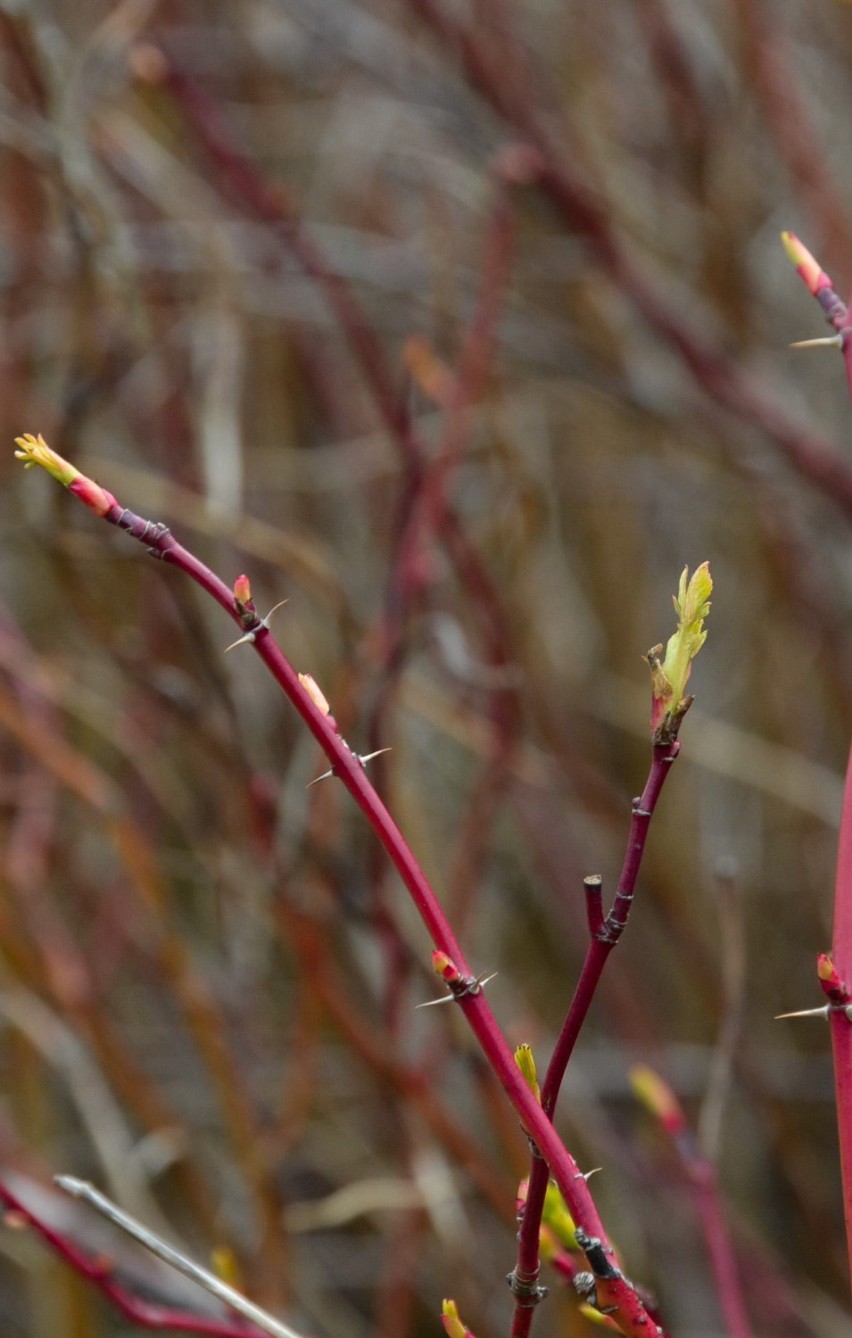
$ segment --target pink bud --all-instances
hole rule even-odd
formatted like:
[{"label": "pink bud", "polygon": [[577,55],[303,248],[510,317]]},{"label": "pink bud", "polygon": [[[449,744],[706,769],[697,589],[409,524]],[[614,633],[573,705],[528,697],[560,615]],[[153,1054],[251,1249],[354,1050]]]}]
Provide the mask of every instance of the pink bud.
[{"label": "pink bud", "polygon": [[311,675],[299,673],[298,678],[302,687],[316,708],[327,718],[330,714],[330,707],[324,695]]},{"label": "pink bud", "polygon": [[93,480],[79,473],[76,478],[68,485],[68,489],[96,514],[101,517],[105,516],[118,504],[116,499],[110,492],[99,485]]},{"label": "pink bud", "polygon": [[817,972],[821,987],[831,1002],[837,1004],[846,1003],[850,998],[847,986],[839,974],[830,955],[825,953],[820,953],[817,960]]},{"label": "pink bud", "polygon": [[244,606],[249,605],[252,601],[250,582],[248,577],[243,573],[236,579],[233,589],[234,598],[237,603]]},{"label": "pink bud", "polygon": [[461,974],[455,964],[444,952],[436,950],[432,954],[432,959],[433,969],[449,984],[454,984],[461,980]]},{"label": "pink bud", "polygon": [[794,233],[788,231],[781,234],[782,242],[789,258],[812,295],[816,296],[822,289],[833,288],[832,281],[813,256]]}]

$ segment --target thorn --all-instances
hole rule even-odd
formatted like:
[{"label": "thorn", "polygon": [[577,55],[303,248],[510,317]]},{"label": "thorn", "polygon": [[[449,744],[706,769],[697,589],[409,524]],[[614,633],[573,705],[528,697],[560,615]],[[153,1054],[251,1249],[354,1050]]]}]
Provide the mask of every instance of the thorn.
[{"label": "thorn", "polygon": [[269,611],[265,617],[258,620],[252,629],[248,631],[242,636],[225,648],[224,654],[240,645],[245,644],[250,644],[256,642],[256,635],[259,630],[269,631],[269,621],[274,613],[285,604],[289,602],[289,599],[284,599],[278,603]]},{"label": "thorn", "polygon": [[802,349],[828,347],[838,348],[839,349],[843,347],[843,338],[839,333],[834,336],[817,338],[792,342],[787,346],[792,349]]},{"label": "thorn", "polygon": [[[364,768],[366,763],[378,756],[384,753],[391,751],[391,747],[385,747],[369,754],[363,755],[353,754]],[[305,788],[309,788],[320,781],[331,777],[336,774],[334,768],[331,768],[321,775],[313,779]]]},{"label": "thorn", "polygon": [[255,643],[256,635],[254,630],[246,632],[246,633],[238,639],[225,648],[225,653],[227,653],[238,646],[245,644]]},{"label": "thorn", "polygon": [[497,976],[498,972],[495,971],[488,975],[480,975],[475,978],[463,977],[456,981],[455,986],[450,988],[450,993],[440,998],[415,1005],[418,1009],[456,1001],[466,997],[478,994],[487,984]]},{"label": "thorn", "polygon": [[584,1173],[582,1173],[582,1177],[586,1182],[594,1175],[599,1172],[604,1168],[601,1167],[595,1167]]},{"label": "thorn", "polygon": [[385,753],[392,751],[392,747],[388,746],[375,751],[366,755],[356,755],[360,763],[365,767],[367,762]]},{"label": "thorn", "polygon": [[827,1018],[832,1010],[830,1005],[825,1005],[820,1007],[784,1013],[779,1015],[775,1015],[775,1020],[781,1020],[802,1017],[810,1017],[819,1016]]},{"label": "thorn", "polygon": [[261,621],[261,624],[268,630],[269,621],[274,613],[289,602],[289,598],[278,602],[267,614]]}]

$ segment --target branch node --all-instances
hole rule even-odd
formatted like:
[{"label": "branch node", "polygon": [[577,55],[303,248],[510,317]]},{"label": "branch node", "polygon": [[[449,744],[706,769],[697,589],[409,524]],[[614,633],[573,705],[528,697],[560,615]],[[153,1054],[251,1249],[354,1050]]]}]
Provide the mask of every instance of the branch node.
[{"label": "branch node", "polygon": [[506,1275],[507,1283],[519,1306],[525,1309],[533,1309],[549,1294],[549,1289],[545,1286],[538,1283],[538,1274],[531,1277],[519,1274],[516,1268]]},{"label": "branch node", "polygon": [[454,1002],[458,1002],[467,997],[471,997],[480,993],[483,989],[499,973],[493,972],[487,975],[481,973],[478,977],[460,976],[455,980],[447,980],[449,993],[441,998],[423,1002],[414,1006],[419,1009]]}]

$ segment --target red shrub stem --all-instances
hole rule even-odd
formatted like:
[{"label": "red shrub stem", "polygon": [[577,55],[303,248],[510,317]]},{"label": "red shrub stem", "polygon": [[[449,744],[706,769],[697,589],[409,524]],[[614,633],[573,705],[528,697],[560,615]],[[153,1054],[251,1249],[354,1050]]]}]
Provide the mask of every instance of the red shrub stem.
[{"label": "red shrub stem", "polygon": [[[846,1015],[846,1007],[833,1007],[830,1013],[843,1199],[850,1272],[852,1278],[852,1023]],[[849,983],[852,978],[852,754],[850,754],[842,809],[835,896],[832,953],[833,972],[842,983],[840,989],[848,996]]]},{"label": "red shrub stem", "polygon": [[112,1267],[102,1255],[91,1256],[45,1222],[4,1184],[0,1181],[0,1203],[20,1221],[37,1232],[47,1245],[79,1275],[92,1285],[122,1314],[133,1324],[149,1330],[165,1330],[208,1335],[214,1338],[252,1338],[262,1332],[242,1320],[236,1321],[193,1314],[161,1306],[142,1300],[114,1280]]},{"label": "red shrub stem", "polygon": [[[553,1175],[576,1222],[595,1243],[611,1255],[611,1248],[585,1179],[521,1075],[482,990],[466,962],[460,946],[433,889],[398,828],[369,779],[363,765],[335,729],[333,719],[319,710],[260,618],[247,625],[246,613],[240,610],[229,587],[173,537],[167,527],[146,520],[117,505],[103,517],[145,544],[151,554],[181,569],[214,598],[250,638],[254,648],[326,754],[333,771],[353,797],[388,854],[408,890],[437,950],[449,957],[467,983],[467,988],[454,990],[455,997],[488,1062]],[[635,879],[641,858],[646,822],[663,782],[667,764],[655,748],[656,768],[634,813],[633,833],[625,864],[625,875]],[[619,1288],[614,1316],[626,1334],[639,1338],[663,1334],[652,1320],[634,1288],[626,1284]],[[630,891],[623,877],[618,889],[623,897]],[[591,989],[585,1002],[586,1009],[593,993]]]},{"label": "red shrub stem", "polygon": [[[541,158],[537,184],[563,218],[568,228],[584,236],[601,268],[648,324],[674,351],[714,404],[752,425],[773,442],[788,464],[833,502],[847,517],[852,515],[852,468],[833,446],[797,423],[761,385],[700,328],[700,324],[683,315],[675,303],[633,263],[612,223],[613,212],[597,185],[592,185],[552,131],[552,120],[540,111],[533,87],[508,81],[506,67],[491,58],[481,30],[458,22],[438,0],[410,0],[411,6],[447,48],[458,55],[470,85]],[[846,344],[847,373],[852,379],[852,345]]]},{"label": "red shrub stem", "polygon": [[718,1180],[715,1165],[698,1155],[697,1150],[694,1162],[686,1167],[689,1175],[716,1284],[716,1291],[724,1318],[728,1338],[753,1338],[753,1330],[746,1310],[737,1262],[724,1213],[719,1199]]},{"label": "red shrub stem", "polygon": [[[654,744],[649,774],[642,794],[633,801],[629,836],[622,869],[612,907],[604,920],[601,915],[600,879],[584,879],[590,930],[590,940],[579,979],[542,1085],[541,1098],[543,1112],[549,1120],[553,1118],[562,1082],[578,1036],[587,1016],[607,960],[627,924],[652,816],[672,764],[678,755],[679,742],[667,744]],[[547,1165],[534,1156],[531,1166],[527,1196],[518,1237],[517,1263],[509,1281],[517,1299],[511,1334],[513,1338],[525,1338],[530,1329],[533,1311],[524,1292],[531,1280],[537,1279],[540,1270],[539,1241],[542,1216],[549,1176]]]}]

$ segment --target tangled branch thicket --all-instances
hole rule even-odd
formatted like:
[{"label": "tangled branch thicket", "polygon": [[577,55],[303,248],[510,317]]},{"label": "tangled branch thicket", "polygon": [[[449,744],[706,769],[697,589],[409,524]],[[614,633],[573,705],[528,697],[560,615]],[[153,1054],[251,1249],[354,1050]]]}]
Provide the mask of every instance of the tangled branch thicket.
[{"label": "tangled branch thicket", "polygon": [[[11,439],[33,430],[138,511],[164,522],[229,581],[248,571],[259,612],[287,598],[272,626],[290,661],[320,684],[344,737],[371,760],[369,772],[441,896],[455,930],[509,1039],[548,1059],[587,948],[583,875],[599,872],[611,897],[649,756],[646,648],[670,628],[670,592],[681,567],[710,558],[717,592],[679,762],[653,823],[634,912],[572,1058],[557,1126],[583,1168],[631,1277],[653,1289],[671,1333],[720,1333],[719,1306],[689,1175],[637,1104],[627,1074],[640,1061],[667,1077],[718,1176],[755,1332],[786,1338],[851,1335],[828,1036],[819,1022],[773,1022],[773,1014],[819,1002],[813,958],[828,945],[840,783],[852,727],[849,405],[837,353],[789,353],[788,341],[824,333],[777,240],[782,228],[801,233],[840,286],[852,280],[847,119],[852,7],[693,2],[438,5],[436,0],[54,3],[0,9],[0,421],[3,537],[0,618],[2,1178],[47,1224],[110,1259],[131,1291],[200,1310],[198,1297],[105,1234],[49,1186],[57,1169],[91,1180],[200,1258],[220,1247],[247,1294],[309,1333],[395,1338],[434,1333],[445,1294],[480,1338],[509,1332],[516,1187],[530,1160],[516,1120],[453,1009],[415,1009],[439,993],[426,938],[379,846],[336,781],[305,787],[327,764],[260,667],[190,584],[13,464]],[[101,1337],[130,1331],[29,1231],[0,1233],[0,1313],[4,1335]],[[533,1332],[582,1333],[575,1294],[554,1276]]]}]

